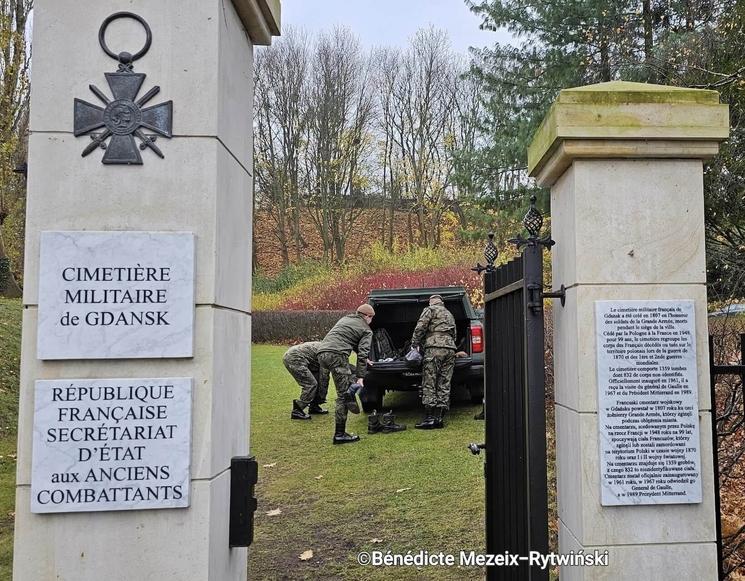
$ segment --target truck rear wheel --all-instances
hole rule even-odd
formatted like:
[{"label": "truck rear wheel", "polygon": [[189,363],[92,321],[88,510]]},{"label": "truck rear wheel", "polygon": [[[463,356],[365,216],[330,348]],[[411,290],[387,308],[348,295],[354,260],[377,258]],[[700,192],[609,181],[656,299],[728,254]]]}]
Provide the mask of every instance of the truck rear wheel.
[{"label": "truck rear wheel", "polygon": [[468,389],[469,389],[470,399],[472,404],[482,404],[484,396],[483,385],[479,383],[478,384],[474,383],[475,384],[469,384]]}]

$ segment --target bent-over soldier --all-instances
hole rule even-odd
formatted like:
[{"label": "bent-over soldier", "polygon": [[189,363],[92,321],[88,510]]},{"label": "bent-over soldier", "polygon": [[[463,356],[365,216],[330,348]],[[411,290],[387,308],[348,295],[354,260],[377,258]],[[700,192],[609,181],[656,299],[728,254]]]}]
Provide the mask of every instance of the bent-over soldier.
[{"label": "bent-over soldier", "polygon": [[[318,349],[320,341],[303,343],[290,347],[283,357],[283,364],[301,388],[301,393],[299,399],[293,400],[293,408],[290,419],[307,420],[311,419],[310,414],[325,414],[329,413],[319,405],[325,402],[328,389],[329,375],[328,370],[322,369],[318,361]],[[309,414],[304,411],[308,408]]]},{"label": "bent-over soldier", "polygon": [[[348,410],[359,414],[359,408],[354,395],[349,392],[350,385],[355,382],[364,385],[363,379],[366,373],[367,360],[372,342],[372,330],[369,326],[376,312],[370,304],[361,304],[355,313],[342,317],[321,341],[318,358],[321,368],[330,371],[333,378],[337,394],[335,405],[335,431],[333,439],[334,445],[359,441],[359,436],[347,434],[345,430]],[[353,350],[357,352],[356,381],[353,380],[348,358]]]},{"label": "bent-over soldier", "polygon": [[424,309],[416,325],[411,341],[411,347],[419,350],[420,344],[424,346],[422,369],[422,402],[425,408],[425,416],[421,423],[414,425],[419,429],[443,428],[443,414],[449,409],[451,382],[455,364],[456,346],[456,326],[454,316],[446,309],[441,295],[432,295],[429,300],[429,306]]}]

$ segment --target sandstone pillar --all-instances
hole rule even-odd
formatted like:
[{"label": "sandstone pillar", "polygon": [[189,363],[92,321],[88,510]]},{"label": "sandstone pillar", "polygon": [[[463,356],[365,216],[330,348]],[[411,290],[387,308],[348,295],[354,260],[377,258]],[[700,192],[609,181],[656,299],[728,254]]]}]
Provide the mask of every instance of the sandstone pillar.
[{"label": "sandstone pillar", "polygon": [[[250,376],[253,45],[269,43],[279,32],[280,0],[93,0],[79,1],[39,0],[35,3],[24,300],[15,535],[14,579],[18,581],[130,581],[134,579],[235,581],[246,578],[246,549],[228,547],[230,458],[248,454]],[[188,506],[142,510],[128,506],[88,509],[83,501],[71,512],[32,513],[33,502],[49,505],[49,495],[33,499],[32,486],[41,456],[33,457],[34,423],[39,417],[37,394],[47,395],[49,386],[126,385],[130,379],[144,378],[182,386],[192,402],[180,402],[178,424],[191,412],[191,421],[181,428],[180,448],[166,449],[159,463],[180,463],[187,467]],[[194,288],[191,303],[183,310],[185,334],[194,334],[175,351],[158,350],[171,340],[166,335],[153,344],[146,328],[141,329],[144,339],[125,348],[107,343],[113,335],[109,327],[83,349],[54,319],[45,331],[57,337],[50,347],[36,335],[46,281],[61,277],[53,261],[62,259],[57,241],[73,240],[69,255],[78,267],[80,241],[93,231],[105,242],[86,245],[91,260],[124,260],[119,249],[107,255],[107,241],[125,240],[131,266],[148,264],[167,255],[173,244],[187,251],[193,242],[193,276],[187,268],[178,289]],[[160,92],[141,108],[172,101],[172,140],[154,113],[136,113],[130,103],[115,111],[105,101],[125,96],[112,94],[105,73],[117,73],[117,63],[99,47],[99,28],[110,15],[124,10],[139,15],[152,30],[152,44],[146,54],[134,62],[134,72],[147,74],[136,99],[159,86]],[[112,21],[104,36],[114,56],[125,50],[135,55],[147,40],[143,27],[130,17]],[[100,128],[75,136],[80,124],[73,117],[76,98],[107,108]],[[68,429],[91,425],[80,415],[93,404],[68,401],[67,408],[48,420]],[[108,451],[97,463],[70,463],[69,470],[85,481],[88,469],[117,466],[136,469],[136,458],[113,458]],[[137,151],[130,150],[117,131],[136,121],[150,122],[136,138]],[[83,157],[81,152],[111,128],[115,130],[106,150],[97,149]],[[131,488],[152,483],[146,473],[130,471],[124,478]],[[114,158],[142,159],[142,164],[103,164],[102,157]],[[115,238],[112,233],[144,233],[145,237]],[[154,136],[163,159],[146,142]],[[118,444],[110,439],[97,440],[97,447]],[[165,245],[150,244],[146,237],[151,234]],[[101,90],[103,99],[89,90],[89,83]],[[68,300],[51,293],[50,302]],[[137,399],[119,403],[144,406]],[[146,427],[146,419],[130,421]],[[92,298],[84,308],[94,311]],[[94,118],[96,109],[83,106]],[[61,276],[68,282],[73,270]]]},{"label": "sandstone pillar", "polygon": [[[529,169],[540,185],[551,188],[553,286],[566,285],[566,307],[553,302],[560,552],[609,550],[608,567],[562,568],[561,581],[585,579],[716,579],[717,564],[711,434],[711,407],[708,368],[706,276],[702,161],[715,155],[728,133],[728,110],[715,92],[624,82],[613,82],[562,91],[537,133],[529,150]],[[617,461],[627,458],[636,463],[641,452],[662,463],[664,454],[654,453],[654,442],[668,437],[650,429],[656,410],[638,411],[643,398],[615,417],[641,417],[640,423],[633,424],[634,457],[606,448],[619,443],[619,432],[609,436],[609,423],[600,419],[608,398],[599,391],[599,374],[607,364],[608,353],[599,353],[597,334],[606,329],[602,319],[603,309],[646,304],[632,301],[668,301],[651,305],[692,306],[691,326],[695,323],[695,358],[690,376],[698,400],[690,416],[698,422],[698,447],[685,453],[698,462],[699,479],[679,504],[662,495],[667,485],[653,479],[632,488],[633,478],[618,481],[627,491],[614,496],[603,487],[601,454],[638,476],[639,466]],[[670,402],[661,395],[660,410],[672,409]],[[650,387],[640,383],[627,385],[641,391]],[[685,333],[683,326],[671,325],[676,333]],[[669,345],[664,341],[656,345],[665,351]],[[655,468],[648,476],[663,473]]]}]

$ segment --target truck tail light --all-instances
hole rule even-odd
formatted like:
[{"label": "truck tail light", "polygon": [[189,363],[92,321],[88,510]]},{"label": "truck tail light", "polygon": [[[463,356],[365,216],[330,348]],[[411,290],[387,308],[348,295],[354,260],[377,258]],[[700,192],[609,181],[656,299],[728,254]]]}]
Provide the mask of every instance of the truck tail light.
[{"label": "truck tail light", "polygon": [[472,324],[470,327],[472,353],[483,353],[483,327],[479,324]]}]

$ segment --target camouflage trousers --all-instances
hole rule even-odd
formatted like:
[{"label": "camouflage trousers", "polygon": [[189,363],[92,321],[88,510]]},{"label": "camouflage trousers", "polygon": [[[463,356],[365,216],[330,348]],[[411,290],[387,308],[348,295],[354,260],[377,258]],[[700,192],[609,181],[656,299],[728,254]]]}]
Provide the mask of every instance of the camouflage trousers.
[{"label": "camouflage trousers", "polygon": [[424,352],[422,372],[422,402],[424,406],[437,407],[449,409],[450,399],[451,381],[455,364],[455,350],[438,347],[427,347]]},{"label": "camouflage trousers", "polygon": [[285,354],[283,361],[285,367],[301,388],[301,394],[298,399],[302,404],[304,408],[313,403],[319,404],[325,402],[328,388],[328,381],[321,381],[321,375],[320,370],[312,370],[302,358],[296,358]]},{"label": "camouflage trousers", "polygon": [[318,354],[318,359],[321,366],[329,371],[333,379],[337,394],[335,402],[335,420],[337,425],[345,425],[347,417],[348,411],[346,407],[344,397],[353,381],[352,372],[351,374],[348,358],[343,354],[331,352],[323,352]]}]

